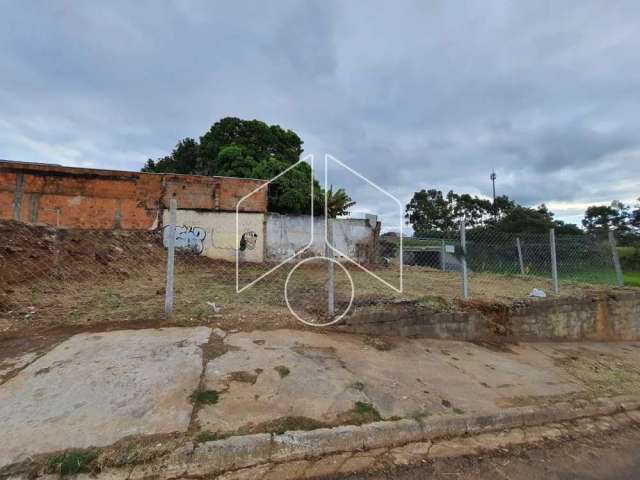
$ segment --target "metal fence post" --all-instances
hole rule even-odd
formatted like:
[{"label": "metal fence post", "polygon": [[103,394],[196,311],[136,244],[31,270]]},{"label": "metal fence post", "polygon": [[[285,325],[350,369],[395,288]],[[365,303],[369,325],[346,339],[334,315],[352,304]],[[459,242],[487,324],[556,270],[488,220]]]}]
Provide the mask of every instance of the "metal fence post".
[{"label": "metal fence post", "polygon": [[520,274],[524,276],[525,274],[521,245],[520,238],[516,236],[516,241],[518,257],[520,272]]},{"label": "metal fence post", "polygon": [[624,286],[624,279],[619,258],[619,254],[617,248],[614,232],[610,229],[608,233],[609,242],[611,247],[613,264],[615,270],[616,278],[616,286],[620,287]]},{"label": "metal fence post", "polygon": [[554,293],[558,294],[559,292],[558,272],[557,267],[556,248],[555,231],[552,227],[550,230],[550,243],[551,259],[552,277]]},{"label": "metal fence post", "polygon": [[[333,251],[327,243],[325,245],[325,255],[328,259],[327,297],[328,301],[327,308],[327,313],[332,317],[335,315],[335,266],[333,261]],[[326,237],[328,242],[334,243],[333,228],[333,219],[327,217],[327,233]]]},{"label": "metal fence post", "polygon": [[462,269],[463,291],[463,298],[468,300],[469,296],[468,275],[466,257],[467,253],[466,242],[466,234],[465,219],[463,218],[460,225],[460,237],[462,252]]},{"label": "metal fence post", "polygon": [[443,272],[446,271],[446,250],[445,241],[443,238],[441,241],[441,269]]},{"label": "metal fence post", "polygon": [[170,221],[168,233],[168,242],[167,249],[168,253],[167,258],[167,272],[165,294],[165,314],[167,317],[171,317],[173,313],[173,284],[174,270],[175,248],[175,238],[177,218],[177,202],[175,198],[170,199]]}]

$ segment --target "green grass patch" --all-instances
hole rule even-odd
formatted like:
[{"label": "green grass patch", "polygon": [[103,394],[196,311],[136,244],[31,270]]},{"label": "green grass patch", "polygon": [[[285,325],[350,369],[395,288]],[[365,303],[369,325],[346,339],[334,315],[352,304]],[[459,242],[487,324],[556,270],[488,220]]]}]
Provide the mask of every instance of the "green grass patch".
[{"label": "green grass patch", "polygon": [[280,378],[283,378],[289,375],[290,373],[290,369],[285,366],[280,365],[273,368],[276,370],[280,376]]},{"label": "green grass patch", "polygon": [[364,402],[356,401],[354,408],[354,412],[363,417],[366,417],[374,420],[371,421],[376,421],[382,419],[379,413],[372,404]]},{"label": "green grass patch", "polygon": [[48,468],[51,473],[57,473],[63,476],[76,474],[91,471],[90,464],[96,458],[96,454],[92,452],[68,452],[66,453],[49,458],[47,464]]},{"label": "green grass patch", "polygon": [[208,431],[202,431],[197,434],[196,440],[200,443],[202,443],[217,440],[218,438],[216,434],[212,432]]},{"label": "green grass patch", "polygon": [[212,405],[217,403],[219,399],[219,395],[217,391],[213,390],[206,390],[202,391],[195,392],[195,402],[202,404],[207,404]]},{"label": "green grass patch", "polygon": [[624,274],[624,282],[625,286],[638,287],[640,287],[640,272],[623,272]]}]

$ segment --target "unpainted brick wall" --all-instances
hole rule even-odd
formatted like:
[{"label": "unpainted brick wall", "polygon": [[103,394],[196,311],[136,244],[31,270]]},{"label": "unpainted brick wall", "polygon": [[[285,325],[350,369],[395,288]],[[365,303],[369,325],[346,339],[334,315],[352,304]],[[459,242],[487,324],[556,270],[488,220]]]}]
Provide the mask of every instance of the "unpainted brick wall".
[{"label": "unpainted brick wall", "polygon": [[[28,223],[53,225],[71,228],[102,229],[154,229],[162,219],[161,210],[168,207],[170,198],[175,195],[180,209],[235,211],[238,200],[262,185],[264,181],[248,179],[153,174],[64,167],[51,165],[10,162],[0,162],[0,219],[13,219]],[[243,202],[240,209],[244,212],[266,212],[267,202],[266,188],[262,188]]]}]

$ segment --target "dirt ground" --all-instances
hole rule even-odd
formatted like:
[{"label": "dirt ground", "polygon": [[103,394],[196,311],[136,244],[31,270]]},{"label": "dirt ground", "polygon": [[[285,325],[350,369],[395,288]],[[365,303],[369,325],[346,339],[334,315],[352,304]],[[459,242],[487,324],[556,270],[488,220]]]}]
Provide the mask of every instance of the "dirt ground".
[{"label": "dirt ground", "polygon": [[[182,254],[176,256],[174,314],[170,320],[164,316],[164,299],[166,279],[166,255],[158,232],[139,232],[60,230],[49,227],[36,227],[14,222],[0,222],[0,337],[14,337],[62,328],[74,332],[98,328],[170,325],[203,325],[239,330],[289,328],[305,328],[289,312],[285,300],[285,283],[294,264],[285,265],[240,293],[236,293],[235,263]],[[374,276],[352,265],[346,265],[353,282],[353,300],[356,305],[382,301],[405,300],[423,300],[451,309],[461,297],[462,288],[460,272],[445,272],[425,267],[405,266],[403,274],[403,292],[398,294]],[[304,319],[316,323],[326,318],[326,295],[327,263],[305,263],[291,274],[287,291],[290,307]],[[473,300],[508,304],[515,299],[525,297],[534,287],[551,292],[550,280],[542,278],[471,273],[470,290]],[[338,315],[344,311],[352,296],[351,282],[343,270],[336,266],[336,302]],[[273,265],[243,264],[238,274],[238,286],[242,288],[266,273]],[[395,287],[401,286],[398,265],[385,267],[373,265],[368,267],[374,274]],[[589,286],[564,284],[560,295],[581,296]]]}]

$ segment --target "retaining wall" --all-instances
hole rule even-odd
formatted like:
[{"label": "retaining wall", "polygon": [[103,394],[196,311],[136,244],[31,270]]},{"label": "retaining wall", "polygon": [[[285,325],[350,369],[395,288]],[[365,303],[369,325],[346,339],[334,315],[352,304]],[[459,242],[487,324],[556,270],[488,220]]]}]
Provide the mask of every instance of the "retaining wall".
[{"label": "retaining wall", "polygon": [[463,303],[460,311],[442,312],[431,307],[411,302],[386,303],[375,305],[356,306],[338,328],[346,332],[381,335],[418,336],[446,339],[477,340],[498,337],[521,340],[640,340],[640,289],[613,289],[609,291],[591,292],[579,298],[522,299],[502,309],[489,305],[484,309],[475,311]]}]

